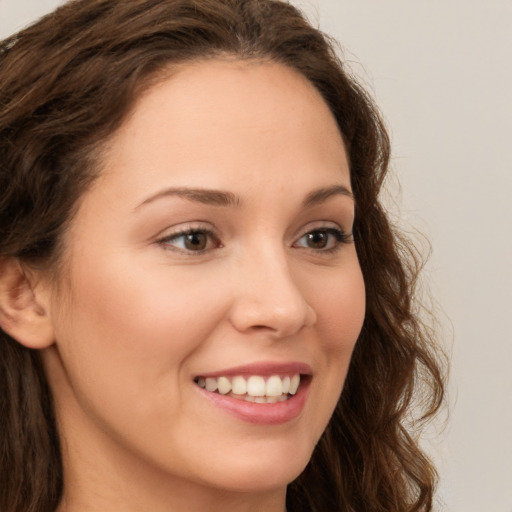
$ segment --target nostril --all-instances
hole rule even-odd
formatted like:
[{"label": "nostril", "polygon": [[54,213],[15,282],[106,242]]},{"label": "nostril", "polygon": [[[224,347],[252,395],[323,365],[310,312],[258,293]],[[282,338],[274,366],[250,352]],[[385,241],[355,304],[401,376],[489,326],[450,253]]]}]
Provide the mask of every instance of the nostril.
[{"label": "nostril", "polygon": [[[240,332],[265,333],[271,333],[280,337],[286,337],[314,324],[316,320],[316,314],[290,276],[281,276],[281,279],[275,278],[271,282],[260,280],[248,286],[237,288],[229,314],[232,325]],[[251,274],[253,280],[255,275]]]}]

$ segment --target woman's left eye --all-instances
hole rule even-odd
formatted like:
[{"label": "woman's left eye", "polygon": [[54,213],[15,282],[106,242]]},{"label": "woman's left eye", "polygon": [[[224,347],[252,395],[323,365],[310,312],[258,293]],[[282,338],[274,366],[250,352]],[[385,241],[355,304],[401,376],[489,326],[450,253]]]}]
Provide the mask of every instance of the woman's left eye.
[{"label": "woman's left eye", "polygon": [[351,237],[341,230],[337,228],[319,228],[310,231],[305,234],[295,242],[294,247],[302,247],[317,251],[326,251],[324,252],[334,251],[339,248],[341,244],[351,242]]},{"label": "woman's left eye", "polygon": [[159,243],[170,248],[185,252],[196,252],[200,253],[219,246],[219,243],[213,233],[209,231],[200,229],[192,229],[180,233],[176,233],[159,240]]}]

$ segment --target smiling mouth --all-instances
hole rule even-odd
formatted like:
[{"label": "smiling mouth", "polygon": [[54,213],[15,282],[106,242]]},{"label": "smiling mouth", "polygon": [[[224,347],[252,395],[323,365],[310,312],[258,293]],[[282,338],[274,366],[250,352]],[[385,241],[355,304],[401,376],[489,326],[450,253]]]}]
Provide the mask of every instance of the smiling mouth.
[{"label": "smiling mouth", "polygon": [[273,375],[266,377],[258,375],[229,377],[225,376],[213,377],[197,377],[193,380],[198,386],[209,392],[227,396],[243,401],[263,404],[285,402],[296,394],[302,379],[307,377],[297,373],[292,375]]}]

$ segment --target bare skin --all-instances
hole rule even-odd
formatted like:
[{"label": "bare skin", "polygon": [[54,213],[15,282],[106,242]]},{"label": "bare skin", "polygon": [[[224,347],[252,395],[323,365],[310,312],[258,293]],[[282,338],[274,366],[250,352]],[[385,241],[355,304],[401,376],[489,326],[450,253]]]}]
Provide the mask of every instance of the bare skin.
[{"label": "bare skin", "polygon": [[[46,311],[53,335],[44,348],[44,359],[55,400],[63,446],[65,487],[59,512],[124,511],[194,511],[284,512],[287,485],[302,472],[337,403],[364,316],[364,284],[351,234],[354,209],[346,152],[334,118],[315,88],[295,72],[279,64],[209,61],[188,66],[149,91],[110,142],[101,177],[83,197],[65,241],[65,275],[60,276],[60,290],[39,288],[41,296],[48,297]],[[286,367],[298,363],[309,367],[304,402],[295,417],[279,423],[249,422],[216,405],[197,384],[197,377],[244,365],[271,363]]]}]

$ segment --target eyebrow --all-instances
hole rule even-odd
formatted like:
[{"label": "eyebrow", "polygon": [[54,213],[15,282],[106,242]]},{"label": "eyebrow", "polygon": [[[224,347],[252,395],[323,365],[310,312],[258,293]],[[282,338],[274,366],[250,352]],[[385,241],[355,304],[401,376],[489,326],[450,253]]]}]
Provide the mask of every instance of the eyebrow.
[{"label": "eyebrow", "polygon": [[215,206],[240,206],[241,200],[234,194],[230,192],[224,191],[205,189],[185,188],[187,187],[179,188],[171,187],[163,190],[145,200],[134,209],[136,209],[164,197],[175,196],[192,201]]},{"label": "eyebrow", "polygon": [[343,185],[336,185],[332,186],[321,188],[317,190],[313,191],[307,195],[303,203],[303,207],[311,207],[319,204],[336,195],[342,195],[350,198],[354,200],[353,194],[348,188]]},{"label": "eyebrow", "polygon": [[[225,191],[198,188],[176,187],[171,187],[163,190],[149,197],[136,207],[135,210],[145,205],[153,202],[164,197],[175,196],[186,199],[190,201],[217,206],[239,206],[243,203],[240,198],[231,192]],[[353,195],[351,191],[343,185],[334,185],[327,187],[321,188],[308,194],[303,202],[303,207],[311,207],[319,204],[336,195],[342,195],[353,199]]]}]

